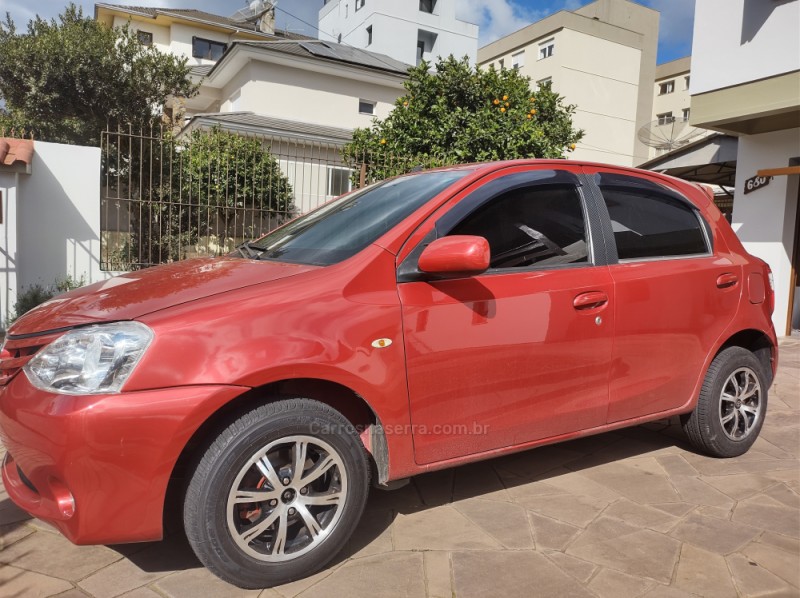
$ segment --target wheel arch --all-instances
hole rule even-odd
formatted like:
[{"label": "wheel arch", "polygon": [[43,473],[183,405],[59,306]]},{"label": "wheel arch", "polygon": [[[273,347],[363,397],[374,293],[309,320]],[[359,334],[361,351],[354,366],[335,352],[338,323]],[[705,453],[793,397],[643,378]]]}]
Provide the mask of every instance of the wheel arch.
[{"label": "wheel arch", "polygon": [[746,349],[753,353],[762,365],[763,372],[767,379],[767,386],[771,386],[774,376],[774,366],[776,355],[776,347],[768,335],[761,331],[756,329],[741,330],[730,336],[721,344],[714,357],[729,347],[736,346]]},{"label": "wheel arch", "polygon": [[369,456],[370,465],[373,470],[372,479],[384,486],[389,480],[389,450],[384,428],[379,417],[371,405],[355,391],[339,383],[324,379],[308,378],[296,378],[280,380],[247,390],[219,408],[208,416],[185,444],[173,468],[168,484],[163,511],[165,529],[169,528],[171,522],[183,520],[179,512],[186,486],[186,481],[192,469],[202,455],[202,449],[214,440],[220,431],[244,413],[258,406],[278,401],[286,397],[301,397],[316,400],[337,410],[355,427]]}]

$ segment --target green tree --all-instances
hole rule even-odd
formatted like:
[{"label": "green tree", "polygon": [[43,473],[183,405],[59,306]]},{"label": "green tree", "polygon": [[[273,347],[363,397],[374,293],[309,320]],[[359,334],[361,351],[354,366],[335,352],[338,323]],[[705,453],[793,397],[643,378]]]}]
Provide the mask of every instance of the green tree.
[{"label": "green tree", "polygon": [[565,105],[561,96],[545,84],[534,94],[530,87],[530,80],[515,70],[471,67],[466,58],[459,61],[452,57],[437,61],[433,72],[425,61],[410,70],[405,86],[407,93],[396,100],[394,109],[385,120],[374,119],[371,127],[355,130],[352,142],[345,147],[344,154],[346,162],[355,169],[366,163],[368,181],[372,181],[404,172],[421,165],[425,167],[460,163],[522,158],[563,158],[565,153],[572,150],[584,133],[572,127],[573,105]]},{"label": "green tree", "polygon": [[198,89],[189,79],[187,61],[141,44],[135,31],[126,26],[111,29],[84,15],[81,8],[70,3],[58,18],[48,21],[38,17],[29,22],[26,33],[19,32],[8,13],[5,23],[0,22],[0,95],[6,102],[5,110],[0,110],[0,128],[23,128],[33,131],[39,140],[99,146],[100,134],[109,122],[130,124],[137,128],[150,123],[169,96],[191,97]]},{"label": "green tree", "polygon": [[142,187],[133,190],[133,195],[144,199],[141,209],[133,209],[131,215],[131,240],[112,260],[120,265],[144,266],[186,258],[186,246],[195,246],[199,254],[219,254],[229,252],[239,242],[259,236],[293,216],[293,191],[288,179],[281,171],[276,159],[259,139],[226,132],[217,127],[209,131],[195,130],[185,138],[177,139],[169,133],[154,143],[145,144],[141,160],[135,159],[137,172],[133,179],[142,181]]}]

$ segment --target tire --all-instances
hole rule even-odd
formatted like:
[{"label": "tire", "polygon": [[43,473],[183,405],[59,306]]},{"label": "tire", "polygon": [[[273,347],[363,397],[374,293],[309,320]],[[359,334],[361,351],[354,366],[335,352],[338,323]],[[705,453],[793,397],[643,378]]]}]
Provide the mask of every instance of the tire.
[{"label": "tire", "polygon": [[245,589],[258,589],[285,583],[313,574],[329,562],[343,547],[360,520],[368,496],[370,471],[365,450],[351,424],[339,413],[325,404],[308,399],[292,398],[260,406],[242,415],[221,432],[202,455],[190,479],[184,500],[183,517],[187,538],[198,558],[211,572],[227,582]]},{"label": "tire", "polygon": [[695,410],[681,417],[683,428],[694,447],[712,456],[727,458],[744,454],[756,440],[763,424],[767,409],[768,385],[762,364],[750,351],[740,347],[729,347],[720,352],[712,362],[706,374]]}]

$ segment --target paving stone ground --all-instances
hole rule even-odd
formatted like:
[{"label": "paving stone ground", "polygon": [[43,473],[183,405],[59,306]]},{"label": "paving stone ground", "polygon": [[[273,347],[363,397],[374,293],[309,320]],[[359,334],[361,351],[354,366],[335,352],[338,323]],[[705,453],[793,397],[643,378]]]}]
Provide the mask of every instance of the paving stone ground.
[{"label": "paving stone ground", "polygon": [[660,422],[548,447],[447,471],[419,476],[409,485],[393,492],[373,491],[363,520],[342,555],[323,572],[293,583],[261,591],[244,591],[219,581],[201,567],[179,535],[159,543],[106,547],[75,547],[47,526],[25,516],[0,490],[0,594],[3,598],[58,597],[137,598],[254,596],[259,598],[394,596],[449,598],[536,596],[655,597],[800,596],[800,339],[782,341],[781,364],[769,397],[769,412],[760,438],[746,456],[727,460],[710,459],[691,450],[676,422]]}]

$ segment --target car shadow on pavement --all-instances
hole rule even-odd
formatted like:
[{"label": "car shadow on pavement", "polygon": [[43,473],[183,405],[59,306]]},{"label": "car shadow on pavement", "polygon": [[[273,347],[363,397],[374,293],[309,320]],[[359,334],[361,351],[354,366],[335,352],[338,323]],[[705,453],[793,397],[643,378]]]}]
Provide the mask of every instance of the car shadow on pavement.
[{"label": "car shadow on pavement", "polygon": [[[325,569],[332,570],[349,559],[370,553],[371,546],[382,541],[391,544],[390,528],[399,515],[407,515],[474,498],[485,498],[497,492],[512,491],[519,486],[539,483],[564,475],[651,453],[663,454],[678,450],[694,453],[675,420],[665,420],[636,427],[542,447],[455,468],[415,476],[407,486],[394,490],[372,489],[364,515],[347,545]],[[145,572],[178,571],[202,567],[181,530],[176,527],[164,541],[110,546]]]},{"label": "car shadow on pavement", "polygon": [[[688,453],[700,454],[689,444],[676,417],[612,432],[541,447],[454,468],[418,475],[411,479],[409,484],[396,490],[372,490],[364,516],[346,547],[326,569],[333,569],[348,559],[369,554],[371,544],[380,542],[383,535],[386,542],[394,542],[388,531],[397,518],[476,498],[503,500],[497,493],[513,492],[520,486],[533,485],[563,476],[641,456]],[[448,533],[445,528],[436,533]]]}]

